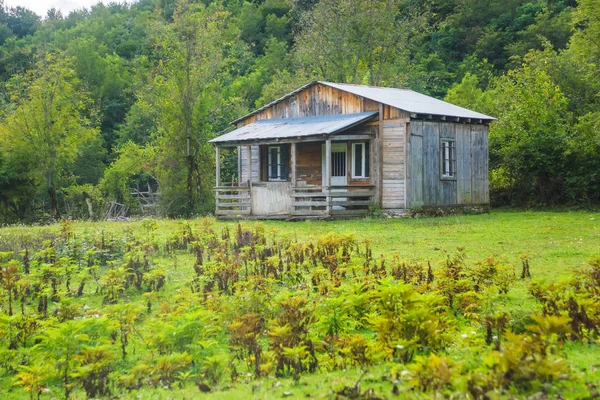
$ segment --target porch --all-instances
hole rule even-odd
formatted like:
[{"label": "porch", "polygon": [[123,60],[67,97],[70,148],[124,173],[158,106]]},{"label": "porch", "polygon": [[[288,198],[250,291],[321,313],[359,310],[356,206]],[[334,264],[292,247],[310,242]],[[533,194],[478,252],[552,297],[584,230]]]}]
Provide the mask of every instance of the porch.
[{"label": "porch", "polygon": [[369,210],[369,206],[374,204],[375,186],[371,185],[336,186],[324,187],[315,185],[296,187],[280,183],[275,184],[263,183],[253,184],[248,185],[216,187],[216,217],[224,219],[253,218],[270,219],[340,218],[361,217],[366,215]]},{"label": "porch", "polygon": [[[376,113],[364,113],[357,124],[356,117],[344,126],[338,128],[337,134],[323,133],[286,138],[270,133],[277,138],[258,138],[251,141],[223,141],[216,144],[216,217],[221,218],[296,219],[317,218],[341,218],[360,217],[369,213],[369,207],[379,203],[378,181],[380,168],[377,155],[377,122],[369,122]],[[237,179],[221,180],[221,148],[233,146],[237,147],[238,157]],[[288,132],[293,119],[287,119],[286,123]],[[341,116],[348,122],[348,116]]]}]

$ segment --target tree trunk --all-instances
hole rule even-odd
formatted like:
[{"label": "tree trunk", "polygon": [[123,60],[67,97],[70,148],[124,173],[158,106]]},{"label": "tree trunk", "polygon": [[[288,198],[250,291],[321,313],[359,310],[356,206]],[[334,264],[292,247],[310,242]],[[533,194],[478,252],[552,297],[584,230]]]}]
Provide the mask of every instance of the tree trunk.
[{"label": "tree trunk", "polygon": [[51,210],[53,218],[57,220],[61,217],[60,216],[58,209],[58,204],[56,196],[56,191],[53,183],[51,183],[48,188],[48,192],[50,199]]},{"label": "tree trunk", "polygon": [[188,212],[188,216],[192,216],[194,209],[194,189],[193,184],[194,162],[194,158],[192,154],[188,154],[187,159],[187,182]]}]

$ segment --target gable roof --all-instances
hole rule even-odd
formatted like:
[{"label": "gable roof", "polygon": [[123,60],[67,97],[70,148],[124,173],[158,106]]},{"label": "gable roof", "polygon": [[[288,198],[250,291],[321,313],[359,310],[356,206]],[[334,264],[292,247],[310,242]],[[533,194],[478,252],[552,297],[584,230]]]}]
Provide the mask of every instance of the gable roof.
[{"label": "gable roof", "polygon": [[231,123],[235,123],[264,110],[284,100],[317,83],[335,88],[371,100],[406,111],[412,114],[419,114],[478,119],[489,121],[495,120],[495,118],[484,114],[469,110],[435,98],[407,89],[402,89],[350,84],[344,84],[322,81],[313,81],[285,95],[280,98],[241,117]]},{"label": "gable roof", "polygon": [[461,107],[452,104],[411,90],[405,89],[389,88],[359,85],[349,84],[340,84],[320,81],[319,83],[369,99],[378,102],[415,114],[427,114],[454,117],[478,119],[490,120],[494,120],[493,117]]},{"label": "gable roof", "polygon": [[362,113],[314,116],[291,118],[286,118],[259,120],[230,132],[210,140],[211,143],[241,142],[242,141],[290,138],[333,134],[350,128],[375,116],[378,112],[364,112]]}]

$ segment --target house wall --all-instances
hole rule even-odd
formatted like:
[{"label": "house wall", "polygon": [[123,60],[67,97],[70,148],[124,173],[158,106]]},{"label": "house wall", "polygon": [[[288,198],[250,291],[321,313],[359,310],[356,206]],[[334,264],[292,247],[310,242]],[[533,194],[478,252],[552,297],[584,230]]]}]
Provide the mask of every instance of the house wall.
[{"label": "house wall", "polygon": [[[412,208],[426,206],[475,205],[489,204],[488,157],[488,125],[463,124],[447,122],[419,121],[412,120],[410,124],[409,163],[409,202],[408,206]],[[442,138],[455,139],[456,149],[457,168],[456,179],[450,180],[441,180],[441,160],[440,147]]]},{"label": "house wall", "polygon": [[405,185],[406,181],[406,139],[407,119],[392,119],[383,121],[383,130],[381,147],[382,157],[382,171],[381,204],[382,208],[387,209],[402,209],[406,208],[406,189]]},{"label": "house wall", "polygon": [[298,143],[296,149],[296,169],[297,183],[299,186],[308,185],[322,185],[322,142],[308,142],[306,143]]},{"label": "house wall", "polygon": [[[268,108],[257,113],[237,123],[238,128],[256,121],[267,119],[299,117],[321,115],[350,114],[371,111],[379,111],[379,103],[362,97],[321,84],[316,83]],[[404,111],[388,106],[384,106],[383,111],[384,119],[409,118],[409,114]]]},{"label": "house wall", "polygon": [[[383,209],[403,209],[416,207],[479,204],[489,204],[488,158],[487,125],[467,124],[439,121],[427,121],[411,120],[407,112],[321,84],[315,84],[237,123],[237,128],[261,119],[283,118],[379,111],[382,125],[365,124],[348,131],[343,134],[362,133],[366,130],[377,133],[377,137],[371,141],[373,162],[378,157],[381,162],[381,169],[377,170],[372,163],[370,182],[366,180],[352,180],[351,175],[351,148],[348,149],[348,185],[373,183],[377,185]],[[297,184],[320,185],[322,180],[321,142],[297,143]],[[440,180],[440,138],[455,138],[457,153],[457,178],[453,180]],[[252,146],[252,182],[256,183],[260,181],[259,146]],[[239,151],[240,181],[244,182],[248,180],[247,151],[244,145]]]}]

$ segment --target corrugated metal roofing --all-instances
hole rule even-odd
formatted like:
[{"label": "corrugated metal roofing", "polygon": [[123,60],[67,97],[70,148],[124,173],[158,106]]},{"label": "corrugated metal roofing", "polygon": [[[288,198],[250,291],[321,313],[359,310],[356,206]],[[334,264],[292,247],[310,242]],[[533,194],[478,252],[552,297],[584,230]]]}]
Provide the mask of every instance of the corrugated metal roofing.
[{"label": "corrugated metal roofing", "polygon": [[320,81],[319,83],[345,91],[350,93],[413,113],[420,114],[427,114],[454,117],[493,120],[493,117],[480,113],[466,109],[432,97],[424,95],[414,91],[405,89],[389,88],[347,84],[340,84]]},{"label": "corrugated metal roofing", "polygon": [[367,120],[377,114],[377,112],[363,112],[365,113],[334,115],[330,115],[260,120],[242,127],[211,140],[212,143],[236,142],[253,140],[290,138],[312,136],[316,135],[331,134],[342,131]]},{"label": "corrugated metal roofing", "polygon": [[465,118],[480,119],[490,121],[496,118],[463,108],[408,89],[389,88],[359,85],[349,84],[341,84],[323,81],[316,81],[307,84],[264,106],[232,122],[235,123],[268,108],[281,101],[292,96],[316,83],[318,83],[339,89],[378,102],[406,111],[410,113]]}]

